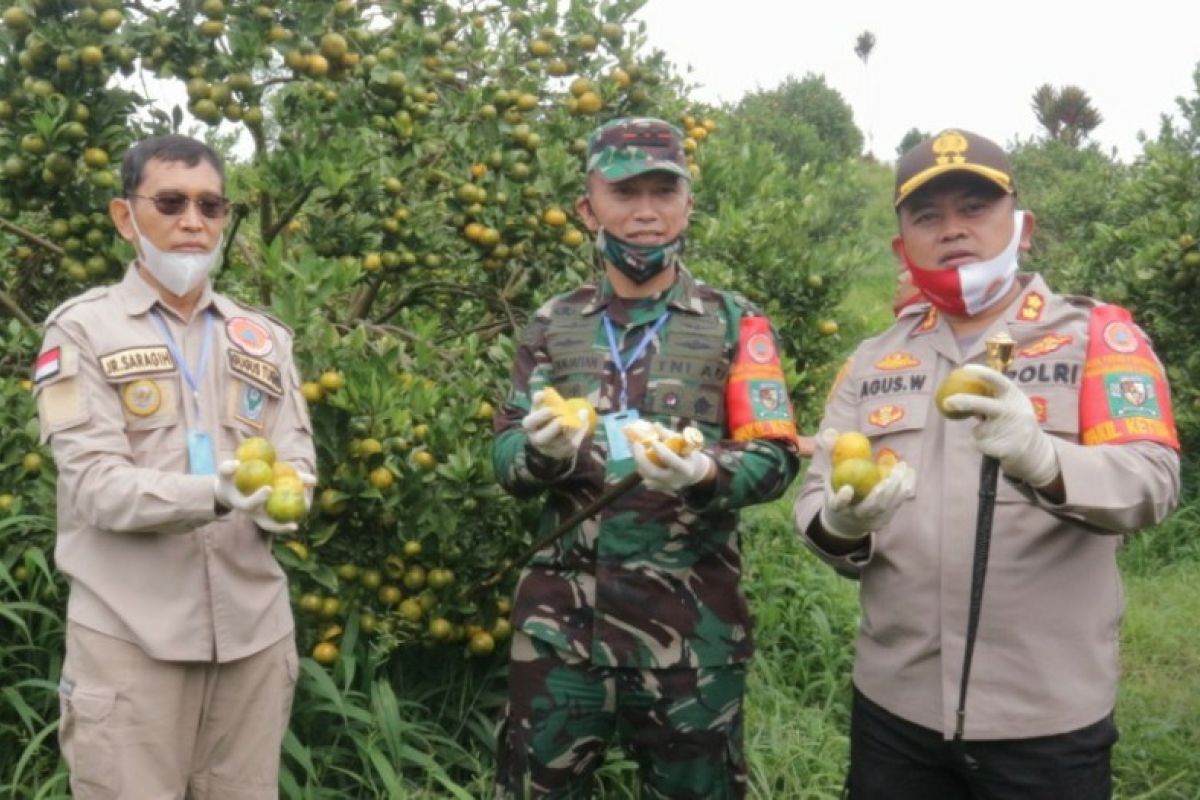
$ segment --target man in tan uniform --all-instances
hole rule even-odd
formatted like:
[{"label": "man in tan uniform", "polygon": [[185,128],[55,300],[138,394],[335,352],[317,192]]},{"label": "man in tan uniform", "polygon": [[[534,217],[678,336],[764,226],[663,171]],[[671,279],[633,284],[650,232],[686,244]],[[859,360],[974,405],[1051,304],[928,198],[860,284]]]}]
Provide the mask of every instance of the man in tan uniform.
[{"label": "man in tan uniform", "polygon": [[298,665],[285,575],[271,554],[271,534],[296,529],[270,520],[263,508],[269,488],[246,498],[232,486],[235,448],[244,437],[265,436],[310,485],[315,462],[310,423],[292,358],[292,333],[278,321],[213,292],[207,276],[217,266],[227,209],[221,160],[210,148],[184,136],[165,136],[143,141],[129,150],[122,165],[124,197],[112,200],[109,211],[120,233],[134,244],[138,258],[118,285],[92,289],[62,305],[49,316],[34,378],[43,440],[49,440],[58,468],[57,566],[69,579],[67,647],[60,688],[60,740],[76,798],[275,798],[281,740],[286,730]]},{"label": "man in tan uniform", "polygon": [[[945,131],[910,150],[897,164],[895,199],[900,231],[892,244],[925,297],[922,313],[901,314],[889,330],[857,347],[830,395],[821,429],[860,430],[870,438],[875,457],[900,457],[915,476],[915,487],[888,478],[856,506],[829,485],[830,451],[819,449],[793,509],[797,530],[819,558],[861,581],[862,619],[856,642],[849,797],[859,800],[990,798],[1098,799],[1110,797],[1118,632],[1124,601],[1115,558],[1121,535],[1161,521],[1178,501],[1178,447],[1163,368],[1125,309],[1054,293],[1039,275],[1017,272],[1017,255],[1029,246],[1035,218],[1018,208],[1009,160],[996,144],[966,131]],[[996,457],[1001,467],[992,541],[961,742],[953,741],[967,628],[981,457]],[[967,363],[994,396],[952,395],[946,404],[968,418],[948,420],[934,407],[935,390],[951,370]],[[983,366],[986,338],[1003,330],[1017,341],[1015,360],[1005,375]]]}]

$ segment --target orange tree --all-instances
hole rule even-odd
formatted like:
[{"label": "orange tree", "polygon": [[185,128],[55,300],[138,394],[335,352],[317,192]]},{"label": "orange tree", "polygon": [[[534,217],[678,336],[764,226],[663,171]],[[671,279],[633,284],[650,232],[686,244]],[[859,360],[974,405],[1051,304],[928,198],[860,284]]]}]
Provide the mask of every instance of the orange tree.
[{"label": "orange tree", "polygon": [[1053,142],[1021,149],[1016,155],[1016,167],[1032,209],[1047,216],[1050,223],[1039,246],[1044,255],[1038,265],[1059,277],[1064,288],[1127,306],[1152,338],[1170,378],[1177,421],[1186,455],[1200,439],[1200,340],[1194,320],[1200,311],[1200,198],[1195,190],[1200,183],[1200,66],[1194,72],[1195,94],[1177,100],[1177,120],[1165,120],[1156,138],[1147,142],[1140,157],[1127,167],[1110,163],[1093,148],[1075,151]]},{"label": "orange tree", "polygon": [[[520,550],[532,511],[501,495],[489,470],[490,418],[503,390],[515,332],[540,300],[590,274],[591,252],[573,211],[586,133],[605,118],[644,113],[669,117],[686,127],[701,195],[707,170],[730,201],[702,208],[691,253],[700,273],[753,293],[758,282],[799,289],[771,301],[775,315],[809,321],[835,300],[820,274],[838,259],[828,243],[804,263],[791,258],[804,242],[841,235],[857,213],[855,204],[831,227],[848,176],[787,183],[769,155],[741,163],[738,150],[719,147],[723,118],[689,109],[684,88],[632,18],[641,0],[505,0],[501,2],[242,0],[0,0],[0,249],[0,304],[9,318],[0,370],[5,419],[0,461],[0,601],[28,604],[10,615],[27,645],[17,658],[32,675],[54,676],[55,630],[29,620],[60,617],[62,591],[45,567],[53,533],[53,468],[39,448],[25,378],[39,338],[35,322],[72,293],[116,279],[131,253],[106,220],[105,204],[118,190],[116,165],[132,140],[187,125],[230,153],[229,192],[237,203],[228,228],[220,289],[269,308],[297,330],[297,353],[317,435],[320,480],[314,510],[297,537],[276,543],[289,574],[305,667],[285,759],[284,789],[296,796],[321,785],[360,796],[414,791],[401,775],[412,767],[439,797],[464,791],[456,781],[482,772],[464,741],[489,738],[495,692],[483,695],[508,633],[506,585],[477,598],[468,591]],[[0,724],[21,746],[0,756],[0,768],[18,762],[26,774],[38,774],[54,719],[52,691],[34,686],[20,705],[0,706]],[[811,389],[823,354],[798,327],[788,343],[794,373]],[[398,705],[419,702],[443,732],[387,727]],[[732,271],[724,263],[742,237],[755,242]],[[730,221],[754,199],[749,230]],[[157,97],[180,97],[174,109],[145,90],[154,77]],[[769,177],[754,193],[732,190]],[[810,210],[780,217],[794,203]]]}]

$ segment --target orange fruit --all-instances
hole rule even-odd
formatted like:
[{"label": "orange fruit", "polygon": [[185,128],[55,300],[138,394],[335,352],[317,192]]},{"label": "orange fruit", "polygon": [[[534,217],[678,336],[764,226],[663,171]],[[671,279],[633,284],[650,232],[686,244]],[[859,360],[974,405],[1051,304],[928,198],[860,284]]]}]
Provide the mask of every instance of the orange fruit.
[{"label": "orange fruit", "polygon": [[414,558],[421,554],[423,548],[420,542],[416,540],[411,540],[404,542],[402,550],[405,557]]},{"label": "orange fruit", "polygon": [[323,398],[324,394],[324,390],[319,383],[311,381],[307,381],[301,384],[301,392],[306,401],[310,404],[314,404],[320,402]]},{"label": "orange fruit", "polygon": [[410,598],[400,602],[397,612],[401,618],[409,622],[414,623],[419,622],[424,613],[424,609],[417,600]]},{"label": "orange fruit", "polygon": [[330,665],[336,662],[340,654],[338,646],[331,642],[325,641],[317,644],[312,651],[312,656],[314,660],[323,665]]},{"label": "orange fruit", "polygon": [[25,472],[30,475],[35,475],[41,472],[43,465],[43,460],[40,454],[35,452],[25,453],[22,459],[22,467]]},{"label": "orange fruit", "polygon": [[830,336],[836,334],[840,328],[836,320],[826,319],[818,321],[818,332],[824,336]]},{"label": "orange fruit", "polygon": [[831,475],[831,483],[835,492],[844,486],[850,486],[853,491],[852,503],[856,504],[864,499],[881,479],[880,470],[874,462],[860,458],[848,458],[835,467]]},{"label": "orange fruit", "polygon": [[855,431],[848,431],[838,435],[831,449],[831,462],[835,466],[850,458],[871,459],[871,447],[870,440],[862,433]]},{"label": "orange fruit", "polygon": [[553,207],[546,210],[543,215],[543,220],[546,224],[554,227],[558,227],[566,224],[567,220],[567,214],[561,208]]},{"label": "orange fruit", "polygon": [[372,470],[368,475],[368,482],[375,488],[380,491],[385,491],[393,486],[395,479],[394,474],[385,466],[381,466]]},{"label": "orange fruit", "polygon": [[495,650],[495,640],[491,634],[486,631],[479,630],[471,634],[468,644],[468,650],[472,655],[483,656],[490,654]]},{"label": "orange fruit", "polygon": [[319,384],[325,391],[330,392],[337,391],[345,386],[345,379],[342,373],[336,370],[327,370],[321,374],[318,380]]},{"label": "orange fruit", "polygon": [[398,586],[391,584],[380,586],[378,593],[378,597],[381,603],[388,605],[394,605],[400,602],[403,596],[402,590]]},{"label": "orange fruit", "polygon": [[935,396],[936,407],[945,417],[956,420],[965,419],[971,416],[969,412],[954,411],[945,407],[945,400],[953,394],[971,394],[992,397],[991,387],[984,381],[959,368],[951,371],[939,386]]},{"label": "orange fruit", "polygon": [[282,486],[273,489],[265,505],[265,511],[270,518],[278,522],[284,523],[300,521],[304,516],[307,510],[304,492],[291,486]]},{"label": "orange fruit", "polygon": [[437,459],[433,454],[425,450],[421,450],[413,454],[413,459],[417,466],[426,471],[429,471],[435,468],[437,464]]},{"label": "orange fruit", "polygon": [[323,599],[320,595],[313,593],[305,593],[299,599],[297,604],[301,611],[312,614],[318,613],[321,608],[323,603]]},{"label": "orange fruit", "polygon": [[427,576],[425,570],[419,566],[410,566],[404,575],[403,582],[406,588],[412,591],[420,590],[425,584]]},{"label": "orange fruit", "polygon": [[382,580],[382,573],[376,569],[365,569],[360,576],[360,581],[365,588],[373,591],[380,587]]},{"label": "orange fruit", "polygon": [[275,464],[276,452],[274,447],[266,438],[254,436],[243,440],[235,452],[235,457],[242,462],[257,460],[264,461],[269,468]]},{"label": "orange fruit", "polygon": [[233,476],[234,485],[242,495],[250,495],[262,487],[271,485],[273,477],[273,468],[264,461],[259,459],[251,459],[240,462]]},{"label": "orange fruit", "polygon": [[439,617],[430,621],[428,631],[430,638],[440,641],[448,640],[453,632],[453,627],[451,623],[444,618]]}]

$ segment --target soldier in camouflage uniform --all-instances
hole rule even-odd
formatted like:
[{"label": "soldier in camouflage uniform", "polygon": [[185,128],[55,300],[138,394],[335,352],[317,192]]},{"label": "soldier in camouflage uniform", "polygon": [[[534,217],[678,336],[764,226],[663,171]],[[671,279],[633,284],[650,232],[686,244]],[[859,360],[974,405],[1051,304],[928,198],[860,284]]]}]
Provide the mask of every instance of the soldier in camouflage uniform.
[{"label": "soldier in camouflage uniform", "polygon": [[[747,788],[742,746],[742,705],[746,663],[752,653],[751,620],[740,586],[739,508],[780,497],[798,470],[797,439],[772,329],[761,313],[739,296],[701,285],[679,260],[692,202],[689,172],[678,129],[658,119],[621,119],[603,126],[590,137],[586,193],[576,208],[594,235],[602,279],[547,301],[520,337],[510,396],[497,416],[493,463],[502,485],[517,497],[547,496],[538,535],[548,533],[577,506],[637,469],[645,482],[532,558],[515,591],[509,701],[499,738],[497,797],[590,798],[594,776],[614,735],[639,767],[644,798],[741,798]],[[691,424],[703,432],[707,446],[683,458],[653,444],[662,466],[653,465],[644,446],[628,443],[620,429],[636,416],[678,431]],[[586,396],[602,418],[594,433],[562,427],[549,410],[536,410],[539,391],[551,385],[564,396]]]}]

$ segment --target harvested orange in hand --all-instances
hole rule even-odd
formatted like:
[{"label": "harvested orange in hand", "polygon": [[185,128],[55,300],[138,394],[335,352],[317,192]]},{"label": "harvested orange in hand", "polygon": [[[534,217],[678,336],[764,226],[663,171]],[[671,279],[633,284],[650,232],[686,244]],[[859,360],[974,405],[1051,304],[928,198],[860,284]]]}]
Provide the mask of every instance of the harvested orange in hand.
[{"label": "harvested orange in hand", "polygon": [[872,461],[861,458],[849,458],[837,465],[834,469],[831,476],[831,483],[834,490],[838,491],[844,486],[850,486],[853,491],[852,505],[862,501],[882,478],[879,467]]},{"label": "harvested orange in hand", "polygon": [[965,419],[971,416],[970,412],[957,411],[949,409],[945,406],[945,400],[953,394],[971,394],[990,397],[994,395],[989,384],[960,368],[952,371],[939,386],[937,390],[935,400],[938,410],[946,417],[950,419]]},{"label": "harvested orange in hand", "polygon": [[553,411],[561,426],[568,429],[577,429],[585,426],[589,434],[593,431],[598,421],[598,416],[594,408],[586,398],[580,397],[565,399],[552,387],[546,387],[542,391],[537,408],[548,408]]},{"label": "harvested orange in hand", "polygon": [[831,461],[835,467],[844,461],[852,458],[871,459],[871,447],[870,440],[862,433],[854,431],[840,433],[835,440],[831,450]]},{"label": "harvested orange in hand", "polygon": [[623,432],[631,443],[640,444],[646,447],[648,459],[657,466],[663,466],[660,457],[650,446],[656,441],[681,456],[687,456],[704,446],[704,436],[697,428],[690,426],[679,432],[670,430],[660,424],[642,420],[637,420],[624,427]]}]

